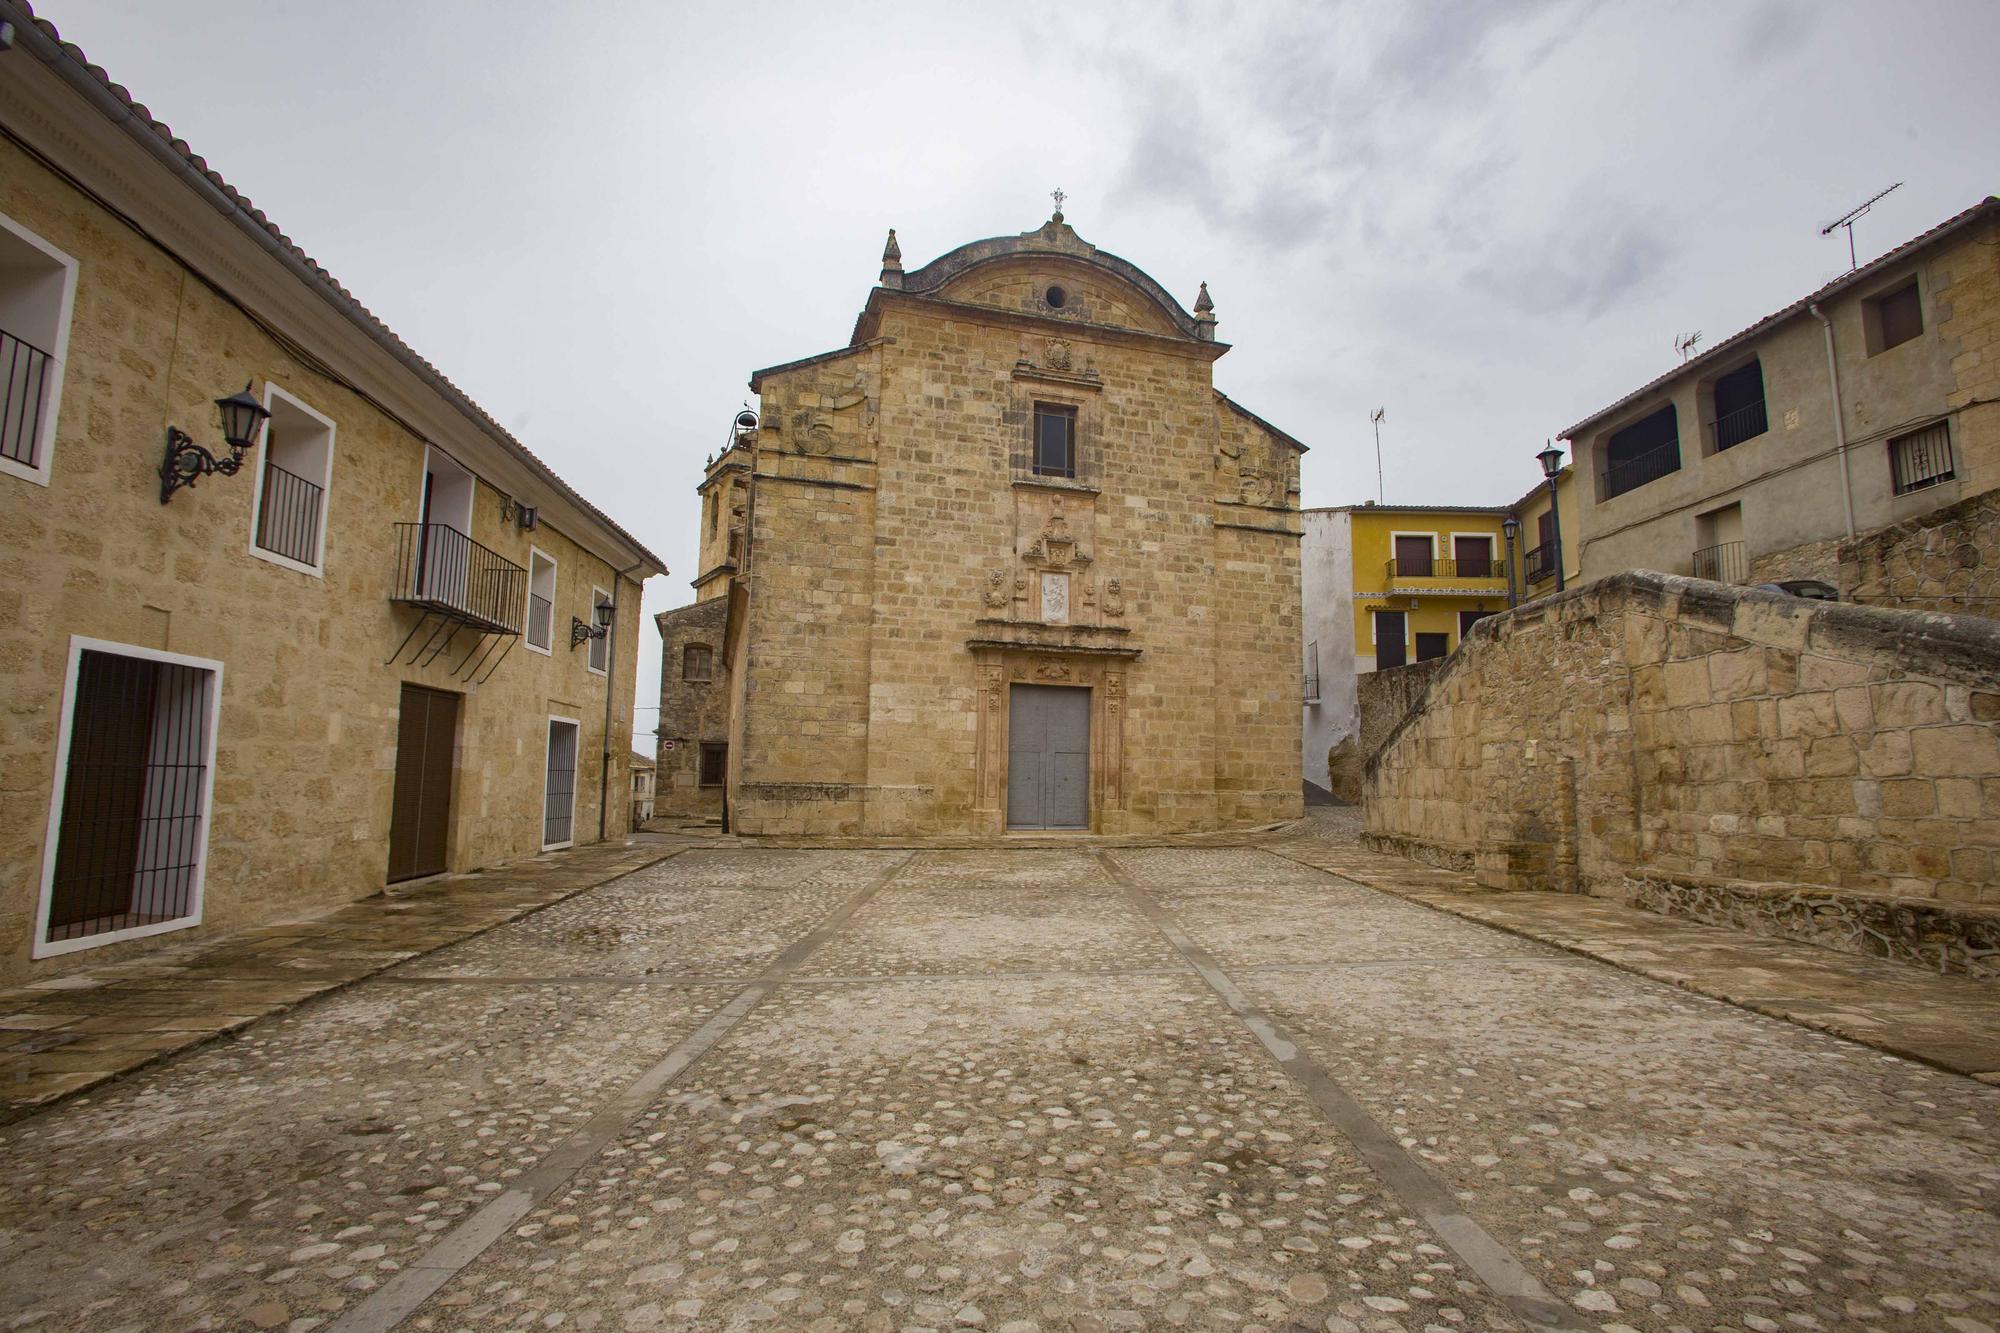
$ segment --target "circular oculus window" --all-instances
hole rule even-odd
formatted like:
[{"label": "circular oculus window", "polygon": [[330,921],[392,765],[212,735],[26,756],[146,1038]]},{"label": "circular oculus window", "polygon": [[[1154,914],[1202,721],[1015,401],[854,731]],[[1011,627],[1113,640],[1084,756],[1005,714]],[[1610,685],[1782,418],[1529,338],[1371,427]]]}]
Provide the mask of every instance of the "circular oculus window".
[{"label": "circular oculus window", "polygon": [[1045,303],[1052,308],[1060,308],[1064,307],[1067,297],[1066,293],[1060,285],[1051,285],[1046,290],[1044,294]]}]

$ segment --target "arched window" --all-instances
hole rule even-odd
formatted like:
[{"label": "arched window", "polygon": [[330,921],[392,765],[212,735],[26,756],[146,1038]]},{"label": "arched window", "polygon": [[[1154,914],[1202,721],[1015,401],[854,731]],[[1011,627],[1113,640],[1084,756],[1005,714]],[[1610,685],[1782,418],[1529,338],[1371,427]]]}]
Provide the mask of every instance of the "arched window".
[{"label": "arched window", "polygon": [[712,679],[712,650],[710,646],[701,644],[691,644],[685,647],[683,657],[683,681],[708,681]]}]

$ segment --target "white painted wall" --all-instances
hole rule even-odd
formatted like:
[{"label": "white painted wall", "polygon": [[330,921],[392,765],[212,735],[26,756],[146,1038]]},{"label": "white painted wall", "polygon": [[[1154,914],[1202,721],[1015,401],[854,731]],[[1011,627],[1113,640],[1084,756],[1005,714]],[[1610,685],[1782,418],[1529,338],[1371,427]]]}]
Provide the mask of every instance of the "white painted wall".
[{"label": "white painted wall", "polygon": [[1321,685],[1320,702],[1305,704],[1302,735],[1302,777],[1322,788],[1326,787],[1328,750],[1357,729],[1351,521],[1347,511],[1307,510],[1302,513],[1301,581],[1303,643],[1317,643]]}]

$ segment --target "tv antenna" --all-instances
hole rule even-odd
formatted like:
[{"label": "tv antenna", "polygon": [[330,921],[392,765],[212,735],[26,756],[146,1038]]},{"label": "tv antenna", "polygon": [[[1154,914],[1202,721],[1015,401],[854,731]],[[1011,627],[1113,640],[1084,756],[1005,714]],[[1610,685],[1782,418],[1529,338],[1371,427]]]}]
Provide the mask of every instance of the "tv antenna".
[{"label": "tv antenna", "polygon": [[1371,422],[1374,429],[1375,447],[1378,469],[1378,504],[1384,502],[1382,463],[1380,444],[1380,426],[1385,418],[1385,408],[1379,407],[1371,413]]},{"label": "tv antenna", "polygon": [[1853,226],[1856,220],[1870,211],[1871,207],[1899,187],[1903,182],[1896,182],[1859,205],[1840,218],[1822,227],[1819,232],[1823,237],[1831,234],[1835,229],[1845,227],[1850,247],[1850,272],[1858,267],[1853,235]]},{"label": "tv antenna", "polygon": [[1703,336],[1702,332],[1698,330],[1691,333],[1680,335],[1675,338],[1673,344],[1675,349],[1680,355],[1682,362],[1685,363],[1693,353]]}]

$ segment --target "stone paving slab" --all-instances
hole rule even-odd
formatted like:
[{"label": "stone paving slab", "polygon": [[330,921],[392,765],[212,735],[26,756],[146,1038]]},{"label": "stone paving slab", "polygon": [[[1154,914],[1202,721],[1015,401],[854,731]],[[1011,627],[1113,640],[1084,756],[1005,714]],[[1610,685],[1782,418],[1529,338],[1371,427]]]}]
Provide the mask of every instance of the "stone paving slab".
[{"label": "stone paving slab", "polygon": [[1468,967],[1423,963],[1367,972],[1247,976],[1243,983],[1322,1065],[1462,1197],[1527,1266],[1597,1320],[1648,1327],[1977,1329],[2000,1325],[2000,1231],[1989,1208],[2000,1183],[1995,1095],[1975,1083],[1612,971],[1519,960]]},{"label": "stone paving slab", "polygon": [[1586,895],[1484,891],[1469,877],[1353,848],[1290,843],[1282,853],[1375,889],[1531,940],[1540,941],[1708,996],[1994,1084],[2000,1084],[2000,987],[1785,940],[1671,918]]},{"label": "stone paving slab", "polygon": [[644,1330],[771,1326],[792,1329],[1002,1328],[1091,1330],[1166,1327],[1359,1328],[1355,1320],[1419,1310],[1426,1322],[1490,1331],[1521,1327],[1407,1214],[1196,979],[1126,978],[1114,989],[1086,981],[920,981],[780,992],[633,1125],[622,1140],[442,1291],[409,1322],[416,1329],[567,1327]]},{"label": "stone paving slab", "polygon": [[0,1124],[123,1076],[135,1069],[354,982],[422,953],[483,932],[674,854],[676,846],[654,839],[640,845],[590,847],[364,899],[309,918],[250,929],[211,941],[161,948],[143,955],[0,991]]},{"label": "stone paving slab", "polygon": [[1175,968],[1179,961],[1151,927],[1130,908],[1114,887],[1054,889],[990,888],[975,893],[962,886],[906,885],[907,871],[866,907],[801,970],[804,977],[851,975],[880,977],[913,974],[972,974],[1033,971],[1106,972]]},{"label": "stone paving slab", "polygon": [[283,1327],[295,1320],[324,1319],[372,1290],[517,1177],[725,997],[727,990],[636,985],[377,986],[349,989],[47,1114],[0,1130],[0,1258],[9,1320],[43,1313],[21,1326],[108,1329]]}]

